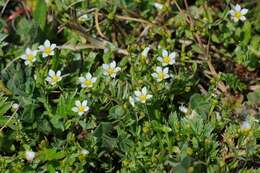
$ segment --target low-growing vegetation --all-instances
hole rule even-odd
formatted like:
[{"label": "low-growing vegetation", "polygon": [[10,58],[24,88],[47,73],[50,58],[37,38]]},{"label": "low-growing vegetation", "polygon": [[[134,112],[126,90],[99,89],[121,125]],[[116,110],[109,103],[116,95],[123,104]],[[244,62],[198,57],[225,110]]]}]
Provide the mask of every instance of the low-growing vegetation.
[{"label": "low-growing vegetation", "polygon": [[7,173],[70,173],[92,172],[143,173],[193,173],[254,173],[260,171],[259,143],[260,129],[259,125],[260,103],[260,1],[224,0],[106,0],[0,0],[0,68],[1,72],[0,87],[0,172]]}]

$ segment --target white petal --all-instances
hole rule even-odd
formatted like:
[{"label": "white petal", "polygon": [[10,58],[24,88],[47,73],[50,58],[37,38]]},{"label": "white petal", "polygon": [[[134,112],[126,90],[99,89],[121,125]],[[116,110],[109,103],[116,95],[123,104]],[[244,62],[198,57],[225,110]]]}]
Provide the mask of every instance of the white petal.
[{"label": "white petal", "polygon": [[39,51],[36,50],[32,51],[32,55],[36,56],[38,52]]},{"label": "white petal", "polygon": [[87,102],[88,104],[87,100],[85,100],[82,102],[82,106],[87,106]]},{"label": "white petal", "polygon": [[233,17],[235,13],[235,11],[234,10],[230,10],[229,12]]},{"label": "white petal", "polygon": [[116,66],[116,62],[114,61],[113,60],[110,64],[111,69],[112,68],[115,68]]},{"label": "white petal", "polygon": [[120,67],[116,67],[115,70],[117,72],[121,70],[121,68]]},{"label": "white petal", "polygon": [[92,83],[95,83],[97,79],[98,78],[94,77],[91,79]]},{"label": "white petal", "polygon": [[61,76],[61,71],[57,71],[56,74],[57,76]]},{"label": "white petal", "polygon": [[163,57],[168,56],[168,51],[166,50],[162,50],[162,55]]},{"label": "white petal", "polygon": [[42,55],[43,59],[44,58],[48,57],[48,54],[44,53]]},{"label": "white petal", "polygon": [[237,3],[234,9],[237,11],[240,11],[241,10],[241,6],[238,4]]},{"label": "white petal", "polygon": [[162,57],[158,57],[157,60],[161,62],[163,61]]},{"label": "white petal", "polygon": [[31,49],[30,48],[26,48],[26,51],[25,51],[27,55],[31,54]]},{"label": "white petal", "polygon": [[108,64],[104,64],[102,65],[103,69],[107,70],[109,67],[109,65]]},{"label": "white petal", "polygon": [[50,47],[50,41],[49,40],[45,40],[44,45],[44,47]]},{"label": "white petal", "polygon": [[85,82],[85,78],[83,77],[79,77],[79,81],[82,83]]},{"label": "white petal", "polygon": [[248,10],[248,9],[243,8],[241,11],[242,16],[243,15],[247,14]]},{"label": "white petal", "polygon": [[22,55],[20,58],[24,60],[28,59],[27,58],[27,56],[26,55]]},{"label": "white petal", "polygon": [[147,94],[147,89],[148,88],[144,87],[142,89],[142,94],[145,95]]},{"label": "white petal", "polygon": [[111,77],[114,78],[116,77],[116,74],[112,74]]},{"label": "white petal", "polygon": [[155,78],[159,77],[158,76],[157,73],[152,73],[151,76]]},{"label": "white petal", "polygon": [[174,52],[173,52],[168,56],[172,59],[176,57],[176,53]]},{"label": "white petal", "polygon": [[240,19],[241,21],[245,21],[246,19],[246,17],[245,16],[241,16]]},{"label": "white petal", "polygon": [[167,74],[169,70],[169,68],[167,67],[163,69],[163,72]]},{"label": "white petal", "polygon": [[41,45],[37,48],[39,48],[39,50],[43,52],[45,48],[43,48],[45,47]]},{"label": "white petal", "polygon": [[32,63],[29,61],[25,61],[25,63],[24,61],[25,65],[30,65]]},{"label": "white petal", "polygon": [[46,77],[46,79],[44,79],[50,83],[52,82],[52,79],[50,77]]},{"label": "white petal", "polygon": [[49,55],[54,55],[54,51],[51,51]]},{"label": "white petal", "polygon": [[74,112],[78,112],[78,108],[77,107],[73,107],[72,110]]},{"label": "white petal", "polygon": [[240,20],[238,18],[234,17],[233,20],[234,22],[238,22]]},{"label": "white petal", "polygon": [[78,115],[81,116],[85,113],[83,112],[78,112]]},{"label": "white petal", "polygon": [[139,91],[135,91],[134,94],[138,97],[143,94]]},{"label": "white petal", "polygon": [[92,77],[93,76],[89,73],[86,74],[86,79],[90,80]]},{"label": "white petal", "polygon": [[147,47],[143,50],[142,55],[142,56],[147,57],[148,53],[150,49],[150,47]]},{"label": "white petal", "polygon": [[152,97],[152,95],[148,94],[147,97],[147,99],[151,99]]},{"label": "white petal", "polygon": [[56,44],[51,44],[51,46],[50,46],[52,50],[56,48]]},{"label": "white petal", "polygon": [[75,104],[77,107],[81,106],[81,103],[78,99],[77,101],[76,99]]},{"label": "white petal", "polygon": [[55,73],[51,68],[48,73],[48,75],[52,77],[53,76],[55,76]]},{"label": "white petal", "polygon": [[89,111],[89,107],[87,106],[85,110],[85,112],[88,112]]},{"label": "white petal", "polygon": [[157,66],[156,69],[157,74],[158,72],[162,72],[162,67]]}]

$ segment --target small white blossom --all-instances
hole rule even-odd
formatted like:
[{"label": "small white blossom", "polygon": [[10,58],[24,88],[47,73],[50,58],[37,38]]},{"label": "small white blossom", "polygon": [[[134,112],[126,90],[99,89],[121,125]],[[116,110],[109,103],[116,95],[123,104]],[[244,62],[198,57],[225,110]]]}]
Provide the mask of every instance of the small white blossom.
[{"label": "small white blossom", "polygon": [[92,85],[96,82],[97,78],[95,77],[91,77],[93,76],[89,73],[87,73],[85,77],[79,77],[79,80],[81,84],[82,89],[83,88],[90,88],[94,86]]},{"label": "small white blossom", "polygon": [[61,71],[57,71],[55,74],[55,70],[54,72],[51,68],[48,73],[49,76],[46,78],[46,82],[47,80],[51,85],[55,85],[56,84],[60,81],[62,80],[61,73]]},{"label": "small white blossom", "polygon": [[251,129],[251,126],[249,122],[247,121],[249,120],[247,120],[243,121],[240,125],[240,127],[241,129],[246,131]]},{"label": "small white blossom", "polygon": [[163,7],[163,5],[159,3],[156,2],[153,4],[156,9],[161,10]]},{"label": "small white blossom", "polygon": [[17,109],[19,108],[19,104],[15,103],[12,104],[12,109],[16,110]]},{"label": "small white blossom", "polygon": [[73,113],[74,112],[77,112],[79,116],[81,116],[89,110],[89,107],[87,105],[87,100],[85,100],[81,103],[78,99],[76,102],[75,100],[75,104],[76,106],[72,108]]},{"label": "small white blossom", "polygon": [[116,63],[117,62],[113,61],[109,64],[103,64],[102,66],[104,71],[104,75],[109,76],[113,78],[115,78],[117,73],[118,72],[122,69],[120,67],[116,67]]},{"label": "small white blossom", "polygon": [[229,12],[231,16],[231,18],[234,22],[238,22],[239,20],[244,21],[246,20],[245,14],[246,15],[248,11],[248,9],[244,8],[240,8],[242,7],[238,4],[235,5],[237,6],[233,6],[231,10]]},{"label": "small white blossom", "polygon": [[45,58],[48,56],[50,56],[54,55],[54,49],[56,48],[56,44],[51,44],[49,40],[46,40],[43,45],[40,45],[39,48],[42,53],[42,57]]},{"label": "small white blossom", "polygon": [[28,161],[32,161],[35,157],[35,152],[31,151],[26,151],[25,153],[25,157]]},{"label": "small white blossom", "polygon": [[29,48],[27,48],[24,55],[21,56],[21,59],[25,60],[25,65],[32,65],[32,63],[36,61],[37,50],[32,50]]},{"label": "small white blossom", "polygon": [[138,90],[134,92],[135,96],[135,100],[142,103],[146,103],[146,101],[152,98],[152,95],[148,94],[147,92],[147,88],[145,87],[143,87],[141,91]]},{"label": "small white blossom", "polygon": [[151,74],[153,75],[152,76],[158,81],[156,82],[161,82],[161,81],[170,77],[168,73],[169,69],[168,67],[167,67],[163,69],[161,68],[163,67],[156,67],[156,72]]},{"label": "small white blossom", "polygon": [[80,22],[84,22],[90,20],[91,18],[87,15],[89,14],[85,14],[83,15],[78,18]]},{"label": "small white blossom", "polygon": [[188,111],[187,107],[183,106],[185,105],[180,105],[182,106],[179,106],[179,110],[184,113],[186,114]]},{"label": "small white blossom", "polygon": [[219,122],[221,119],[221,117],[219,112],[214,113],[216,114],[216,118]]},{"label": "small white blossom", "polygon": [[150,47],[146,47],[142,52],[143,53],[141,53],[143,57],[147,57],[148,56],[148,52],[149,52],[151,48]]},{"label": "small white blossom", "polygon": [[85,149],[82,149],[80,153],[83,155],[88,155],[89,153],[89,151]]},{"label": "small white blossom", "polygon": [[163,66],[171,65],[175,64],[175,62],[176,52],[173,52],[169,54],[167,50],[162,50],[162,57],[158,57],[157,60],[161,62]]},{"label": "small white blossom", "polygon": [[130,96],[129,99],[130,104],[134,107],[135,106],[135,102],[134,98]]}]

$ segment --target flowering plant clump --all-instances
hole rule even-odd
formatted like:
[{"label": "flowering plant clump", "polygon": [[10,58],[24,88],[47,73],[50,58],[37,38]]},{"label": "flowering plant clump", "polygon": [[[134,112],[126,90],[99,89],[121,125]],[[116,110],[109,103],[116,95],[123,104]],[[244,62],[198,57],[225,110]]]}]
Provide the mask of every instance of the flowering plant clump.
[{"label": "flowering plant clump", "polygon": [[177,1],[148,0],[144,1],[111,1],[31,0],[0,1],[0,135],[0,172],[7,173],[57,173],[113,172],[120,173],[183,173],[215,173],[258,172],[260,165],[259,148],[260,120],[260,20],[259,15],[260,5],[259,1],[221,1],[217,0]]}]

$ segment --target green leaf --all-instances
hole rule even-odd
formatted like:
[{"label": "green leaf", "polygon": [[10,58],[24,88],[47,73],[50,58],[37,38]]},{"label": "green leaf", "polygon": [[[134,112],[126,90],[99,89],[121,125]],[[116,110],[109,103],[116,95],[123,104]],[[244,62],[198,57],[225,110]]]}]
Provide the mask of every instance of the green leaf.
[{"label": "green leaf", "polygon": [[33,17],[35,21],[40,27],[42,29],[44,29],[46,21],[47,11],[47,6],[44,0],[38,0],[36,6],[35,11],[34,9]]},{"label": "green leaf", "polygon": [[192,109],[196,110],[196,112],[200,115],[207,116],[205,115],[209,112],[210,106],[210,105],[206,98],[203,96],[199,94],[195,94],[191,96],[190,100],[190,104]]}]

